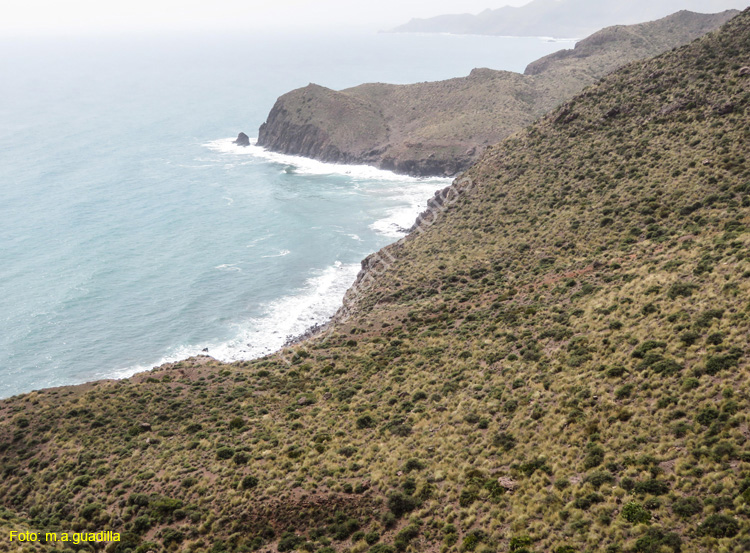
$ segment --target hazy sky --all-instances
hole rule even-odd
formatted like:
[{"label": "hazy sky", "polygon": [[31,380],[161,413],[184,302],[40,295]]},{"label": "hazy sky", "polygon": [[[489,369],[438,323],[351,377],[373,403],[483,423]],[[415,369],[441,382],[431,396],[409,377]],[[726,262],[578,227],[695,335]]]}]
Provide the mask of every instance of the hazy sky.
[{"label": "hazy sky", "polygon": [[348,25],[376,29],[393,27],[413,17],[426,17],[448,13],[477,13],[487,8],[496,8],[505,5],[523,5],[530,0],[278,0],[271,1],[260,0],[0,0],[0,36],[24,34],[95,33],[136,30],[250,30],[280,26],[293,28],[314,26],[321,27]]},{"label": "hazy sky", "polygon": [[[387,29],[406,22],[413,17],[426,17],[454,13],[478,13],[485,9],[493,9],[508,5],[518,6],[526,4],[531,0],[0,0],[0,38],[17,35],[99,34],[135,31],[180,31],[209,30],[246,31],[309,28],[343,27],[376,30]],[[722,5],[733,2],[739,7],[745,7],[750,0],[704,0],[709,11],[713,2]]]}]

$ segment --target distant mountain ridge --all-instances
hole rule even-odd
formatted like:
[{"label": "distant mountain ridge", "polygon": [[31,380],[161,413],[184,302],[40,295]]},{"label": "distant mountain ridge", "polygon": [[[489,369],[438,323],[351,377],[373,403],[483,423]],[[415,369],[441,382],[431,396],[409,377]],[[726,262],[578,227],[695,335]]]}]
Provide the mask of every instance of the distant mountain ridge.
[{"label": "distant mountain ridge", "polygon": [[469,76],[442,81],[403,85],[373,83],[336,91],[314,84],[289,92],[278,99],[259,131],[258,144],[273,151],[338,163],[366,164],[415,176],[454,175],[465,169],[480,156],[484,148],[509,136],[608,73],[629,62],[649,57],[687,43],[722,25],[739,12],[733,11],[712,15],[704,15],[683,11],[657,21],[635,25],[611,27],[598,32],[577,44],[575,49],[556,53],[529,64],[525,75],[489,69],[474,69]]},{"label": "distant mountain ridge", "polygon": [[616,24],[630,24],[660,18],[680,10],[688,10],[704,13],[713,13],[724,10],[746,8],[750,3],[743,0],[631,0],[627,2],[616,0],[533,0],[526,5],[519,7],[506,6],[498,9],[487,9],[478,14],[450,14],[427,18],[416,18],[393,29],[392,32],[420,32],[517,36],[584,37],[599,29]]}]

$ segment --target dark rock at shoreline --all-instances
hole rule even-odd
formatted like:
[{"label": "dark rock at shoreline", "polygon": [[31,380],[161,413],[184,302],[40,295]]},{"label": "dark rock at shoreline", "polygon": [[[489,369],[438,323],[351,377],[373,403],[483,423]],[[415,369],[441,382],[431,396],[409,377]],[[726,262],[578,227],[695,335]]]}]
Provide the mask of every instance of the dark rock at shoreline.
[{"label": "dark rock at shoreline", "polygon": [[319,324],[321,323],[315,323],[299,335],[287,335],[284,343],[281,348],[285,348],[294,345],[295,345],[320,333],[325,328],[327,323]]},{"label": "dark rock at shoreline", "polygon": [[249,146],[250,142],[249,138],[244,132],[240,132],[237,138],[233,143],[238,145],[241,146]]}]

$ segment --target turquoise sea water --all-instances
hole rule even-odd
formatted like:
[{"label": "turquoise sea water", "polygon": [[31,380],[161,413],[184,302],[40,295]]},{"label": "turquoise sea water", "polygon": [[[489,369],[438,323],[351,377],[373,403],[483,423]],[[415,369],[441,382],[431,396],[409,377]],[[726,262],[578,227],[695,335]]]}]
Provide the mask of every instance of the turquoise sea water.
[{"label": "turquoise sea water", "polygon": [[144,36],[0,41],[0,398],[39,388],[121,376],[209,349],[211,355],[224,360],[254,358],[279,348],[286,338],[330,317],[357,273],[361,259],[400,236],[399,227],[409,226],[434,190],[448,185],[445,179],[416,180],[365,168],[332,166],[233,146],[230,140],[241,130],[253,137],[278,95],[312,81],[335,89],[373,81],[404,83],[464,76],[475,66],[521,71],[529,61],[572,44],[535,39],[382,34],[309,36]]}]

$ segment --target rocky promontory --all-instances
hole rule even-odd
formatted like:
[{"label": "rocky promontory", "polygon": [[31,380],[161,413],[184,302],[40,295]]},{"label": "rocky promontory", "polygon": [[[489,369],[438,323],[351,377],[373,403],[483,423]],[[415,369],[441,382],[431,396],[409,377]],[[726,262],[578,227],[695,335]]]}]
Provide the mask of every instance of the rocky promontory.
[{"label": "rocky promontory", "polygon": [[326,162],[364,164],[415,176],[453,176],[467,168],[485,149],[519,130],[607,74],[629,62],[653,56],[689,42],[722,25],[738,13],[730,10],[719,14],[706,15],[683,11],[653,22],[606,28],[579,42],[574,49],[558,52],[530,64],[524,74],[488,69],[474,69],[468,76],[443,81],[401,85],[370,83],[339,91],[313,84],[292,91],[280,97],[259,130],[258,145],[277,152],[314,158]]}]

